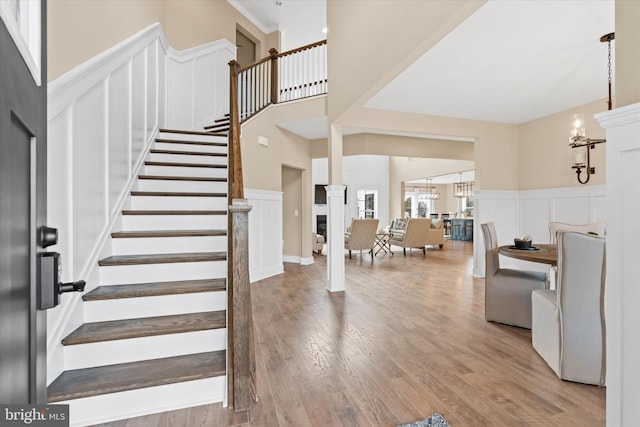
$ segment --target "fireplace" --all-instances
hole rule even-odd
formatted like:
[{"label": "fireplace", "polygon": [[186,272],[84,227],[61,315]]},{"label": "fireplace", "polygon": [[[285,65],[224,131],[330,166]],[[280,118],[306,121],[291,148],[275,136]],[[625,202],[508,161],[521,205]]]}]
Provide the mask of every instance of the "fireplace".
[{"label": "fireplace", "polygon": [[317,215],[316,218],[316,232],[321,235],[325,238],[325,242],[327,242],[327,215]]}]

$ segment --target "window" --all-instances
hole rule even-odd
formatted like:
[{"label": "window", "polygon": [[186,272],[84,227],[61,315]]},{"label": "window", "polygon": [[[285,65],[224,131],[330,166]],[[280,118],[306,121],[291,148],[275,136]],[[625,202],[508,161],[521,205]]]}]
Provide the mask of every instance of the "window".
[{"label": "window", "polygon": [[358,190],[357,194],[358,200],[358,218],[362,219],[365,218],[377,218],[377,190]]},{"label": "window", "polygon": [[8,30],[25,61],[36,83],[40,85],[41,80],[40,71],[41,65],[40,60],[41,55],[40,44],[41,19],[40,2],[31,0],[0,0],[0,17],[5,24]]},{"label": "window", "polygon": [[435,204],[433,199],[428,198],[427,193],[423,192],[416,188],[412,191],[405,191],[405,216],[415,218],[428,218],[435,210]]}]

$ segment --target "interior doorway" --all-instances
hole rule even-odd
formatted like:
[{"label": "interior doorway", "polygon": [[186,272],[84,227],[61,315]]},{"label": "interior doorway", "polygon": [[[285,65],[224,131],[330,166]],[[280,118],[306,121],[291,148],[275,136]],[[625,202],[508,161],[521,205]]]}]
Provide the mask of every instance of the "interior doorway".
[{"label": "interior doorway", "polygon": [[256,44],[249,37],[239,30],[236,30],[236,38],[237,56],[237,60],[241,67],[254,63],[256,60]]},{"label": "interior doorway", "polygon": [[282,165],[283,219],[283,258],[285,262],[300,262],[302,255],[302,215],[303,185],[302,170],[295,168]]}]

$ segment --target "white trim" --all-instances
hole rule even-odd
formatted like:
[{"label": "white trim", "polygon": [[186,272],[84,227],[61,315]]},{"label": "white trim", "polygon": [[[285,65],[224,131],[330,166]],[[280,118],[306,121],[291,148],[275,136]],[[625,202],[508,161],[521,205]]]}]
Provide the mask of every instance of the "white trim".
[{"label": "white trim", "polygon": [[165,54],[167,51],[167,47],[165,35],[159,23],[155,23],[69,71],[52,82],[48,86],[48,121],[59,114],[72,100],[76,99],[112,72],[129,61],[133,56],[158,38]]},{"label": "white trim", "polygon": [[[592,186],[583,186],[525,190],[475,190],[474,195],[475,216],[474,221],[474,264],[472,276],[480,278],[484,277],[484,248],[482,232],[479,225],[489,221],[495,222],[498,230],[499,244],[508,244],[513,237],[532,233],[532,229],[545,231],[533,236],[535,241],[548,241],[547,227],[549,221],[560,220],[564,222],[571,222],[571,218],[577,213],[568,208],[573,202],[565,204],[561,201],[567,201],[583,199],[588,211],[580,211],[582,218],[576,218],[573,222],[578,223],[594,222],[603,220],[604,213],[598,210],[607,194],[606,185],[594,185]],[[538,201],[542,204],[547,203],[547,208],[543,213],[546,217],[532,223],[526,204],[531,201]],[[535,269],[543,266],[502,258],[501,262],[507,267]]]},{"label": "white trim", "polygon": [[184,63],[205,55],[218,52],[224,49],[234,56],[236,53],[236,47],[229,41],[225,39],[221,39],[215,41],[191,48],[181,51],[175,49],[170,47],[167,52],[170,58],[180,63]]},{"label": "white trim", "polygon": [[607,196],[607,206],[606,291],[605,306],[607,333],[606,338],[606,380],[607,392],[606,419],[607,425],[623,427],[635,426],[640,416],[640,388],[637,381],[640,370],[637,362],[640,357],[640,342],[637,331],[640,320],[638,308],[640,301],[638,258],[640,254],[640,228],[637,218],[640,207],[640,173],[637,168],[640,157],[640,102],[595,115],[606,132],[606,179],[609,190]]},{"label": "white trim", "polygon": [[16,20],[9,8],[9,1],[0,0],[0,16],[27,66],[37,86],[41,86],[41,62],[40,55],[41,50],[40,23],[41,18],[40,1],[22,1],[18,0],[21,5],[27,6],[28,10],[25,17],[28,34],[28,41],[20,29],[20,25]]},{"label": "white trim", "polygon": [[300,261],[300,265],[306,266],[304,265],[310,265],[314,264],[314,260],[313,256],[311,257],[305,258],[301,258]]},{"label": "white trim", "polygon": [[283,262],[288,263],[293,263],[301,265],[309,265],[314,264],[314,260],[313,257],[303,258],[301,256],[297,256],[283,255]]}]

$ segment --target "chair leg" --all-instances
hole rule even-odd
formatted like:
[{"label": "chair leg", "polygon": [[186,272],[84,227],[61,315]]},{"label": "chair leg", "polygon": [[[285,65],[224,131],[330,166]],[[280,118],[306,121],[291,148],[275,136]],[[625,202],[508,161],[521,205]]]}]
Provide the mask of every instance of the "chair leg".
[{"label": "chair leg", "polygon": [[422,250],[423,248],[423,255],[426,255],[426,246],[423,246]]},{"label": "chair leg", "polygon": [[352,252],[353,251],[349,250],[349,258],[352,259]]},{"label": "chair leg", "polygon": [[403,253],[405,257],[406,255],[406,248],[403,247]]}]

